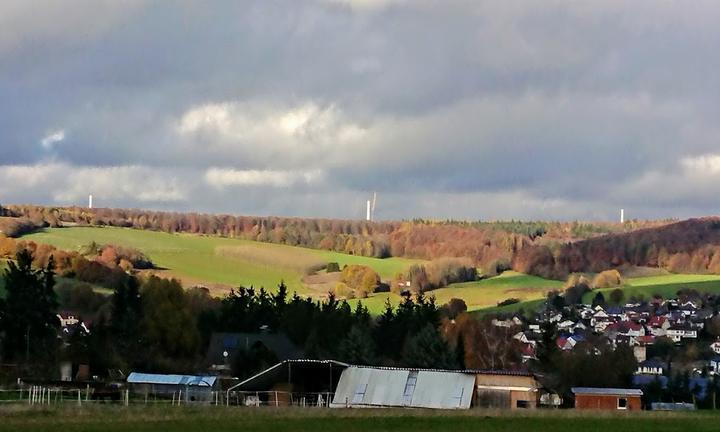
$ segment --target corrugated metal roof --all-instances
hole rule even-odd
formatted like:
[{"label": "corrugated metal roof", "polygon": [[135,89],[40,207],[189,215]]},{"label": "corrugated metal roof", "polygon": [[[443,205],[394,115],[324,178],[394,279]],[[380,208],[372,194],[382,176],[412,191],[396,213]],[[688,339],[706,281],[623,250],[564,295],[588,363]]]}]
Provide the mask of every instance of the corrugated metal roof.
[{"label": "corrugated metal roof", "polygon": [[176,385],[202,386],[207,387],[213,387],[217,379],[217,376],[204,376],[178,375],[152,374],[132,372],[127,379],[127,383],[138,384]]},{"label": "corrugated metal roof", "polygon": [[605,395],[618,396],[642,396],[643,394],[642,390],[636,389],[605,388],[574,387],[570,390],[575,394]]},{"label": "corrugated metal roof", "polygon": [[446,370],[448,369],[417,368],[382,366],[352,365],[352,367],[363,368],[367,368],[383,370],[414,371],[443,372],[456,372],[454,373],[493,375],[518,376],[533,376],[532,372],[517,370],[519,371],[505,370],[479,369]]},{"label": "corrugated metal roof", "polygon": [[336,408],[349,406],[402,407],[448,409],[466,409],[470,407],[474,388],[475,378],[474,373],[392,368],[353,367],[344,370],[339,381],[331,406]]}]

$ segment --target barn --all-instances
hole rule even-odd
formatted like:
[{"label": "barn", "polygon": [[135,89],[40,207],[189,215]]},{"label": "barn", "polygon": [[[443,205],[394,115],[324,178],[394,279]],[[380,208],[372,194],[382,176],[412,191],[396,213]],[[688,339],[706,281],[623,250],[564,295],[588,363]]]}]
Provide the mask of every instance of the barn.
[{"label": "barn", "polygon": [[229,388],[226,392],[228,403],[257,406],[328,406],[331,399],[333,391],[337,385],[343,370],[350,365],[332,360],[293,359],[283,361]]},{"label": "barn", "polygon": [[595,388],[577,387],[571,389],[575,397],[575,409],[582,409],[611,410],[642,410],[642,405],[641,399],[643,392],[637,389],[603,388]]},{"label": "barn", "polygon": [[472,403],[474,391],[475,374],[461,371],[430,370],[380,367],[351,366],[343,371],[336,389],[331,407],[336,408],[367,407],[400,407],[450,409],[468,409]]}]

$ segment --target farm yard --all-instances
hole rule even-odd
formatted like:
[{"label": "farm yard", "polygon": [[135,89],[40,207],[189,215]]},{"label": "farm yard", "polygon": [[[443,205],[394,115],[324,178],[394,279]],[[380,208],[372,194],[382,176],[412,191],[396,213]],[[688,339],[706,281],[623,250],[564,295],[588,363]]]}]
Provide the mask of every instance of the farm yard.
[{"label": "farm yard", "polygon": [[181,432],[210,431],[221,432],[241,429],[245,431],[292,431],[296,432],[337,431],[349,432],[360,431],[431,431],[436,432],[481,430],[485,432],[506,431],[573,431],[658,432],[682,430],[715,431],[720,417],[714,413],[655,413],[651,412],[629,413],[611,413],[546,410],[519,412],[484,410],[474,410],[459,412],[420,410],[385,410],[365,409],[357,410],[244,408],[210,407],[137,407],[98,406],[81,408],[33,409],[22,407],[4,407],[0,413],[3,418],[0,430],[29,432],[64,429],[90,432],[99,431],[108,432],[132,430],[136,432],[165,430]]}]

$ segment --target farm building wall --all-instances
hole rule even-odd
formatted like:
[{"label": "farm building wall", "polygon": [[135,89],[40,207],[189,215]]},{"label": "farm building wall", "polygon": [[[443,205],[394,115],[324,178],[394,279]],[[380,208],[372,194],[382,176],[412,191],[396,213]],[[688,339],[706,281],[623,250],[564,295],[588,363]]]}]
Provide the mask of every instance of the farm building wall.
[{"label": "farm building wall", "polygon": [[641,397],[639,396],[600,395],[594,395],[577,394],[575,397],[575,408],[580,409],[618,410],[620,405],[620,399],[625,399],[627,402],[625,410],[642,410]]},{"label": "farm building wall", "polygon": [[475,375],[471,373],[448,371],[419,370],[392,368],[348,367],[342,374],[334,396],[332,407],[402,407],[448,409],[469,409],[473,398]]},{"label": "farm building wall", "polygon": [[476,389],[475,406],[489,408],[516,409],[522,408],[533,409],[538,407],[540,394],[540,385],[533,376],[526,375],[491,374],[485,373],[476,375]]}]

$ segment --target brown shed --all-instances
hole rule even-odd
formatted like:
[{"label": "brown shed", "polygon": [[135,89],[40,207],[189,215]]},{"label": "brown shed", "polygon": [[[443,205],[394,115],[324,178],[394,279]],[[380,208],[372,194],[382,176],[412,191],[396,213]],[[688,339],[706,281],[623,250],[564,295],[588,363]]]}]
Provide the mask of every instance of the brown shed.
[{"label": "brown shed", "polygon": [[575,409],[582,409],[613,410],[642,410],[641,398],[644,393],[638,389],[601,388],[588,388],[576,387],[571,389],[575,397]]},{"label": "brown shed", "polygon": [[541,393],[541,385],[532,374],[525,372],[501,371],[475,371],[476,379],[476,395],[474,405],[480,407],[511,409],[527,408],[533,409],[538,407]]}]

